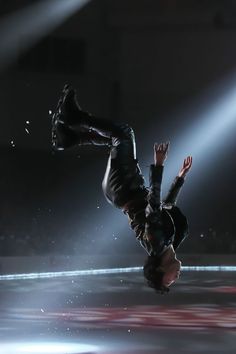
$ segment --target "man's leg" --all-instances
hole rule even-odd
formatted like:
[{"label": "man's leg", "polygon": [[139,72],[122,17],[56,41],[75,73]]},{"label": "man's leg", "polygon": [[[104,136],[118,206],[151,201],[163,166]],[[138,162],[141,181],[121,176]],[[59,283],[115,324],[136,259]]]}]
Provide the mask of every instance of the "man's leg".
[{"label": "man's leg", "polygon": [[106,197],[109,201],[119,207],[130,198],[130,193],[136,193],[137,189],[141,193],[144,189],[144,179],[142,175],[136,159],[136,147],[133,129],[126,124],[118,124],[106,119],[94,117],[88,113],[82,111],[77,101],[75,91],[72,87],[65,86],[54,116],[53,126],[56,127],[61,125],[73,133],[74,138],[77,133],[77,138],[81,135],[84,130],[89,134],[95,134],[96,138],[102,140],[102,145],[110,145],[111,149],[106,171],[103,182],[103,190]]},{"label": "man's leg", "polygon": [[135,136],[132,128],[127,125],[120,125],[118,131],[119,135],[112,138],[112,144],[106,170],[102,184],[103,191],[106,198],[110,203],[120,208],[121,208],[129,201],[133,199],[145,197],[147,193],[145,188],[143,176],[136,157],[136,149]]},{"label": "man's leg", "polygon": [[62,150],[79,145],[88,145],[111,146],[112,144],[111,140],[108,136],[100,134],[94,129],[90,128],[90,116],[87,112],[83,112],[79,106],[75,93],[74,89],[66,85],[63,90],[62,94],[58,102],[57,107],[53,115],[52,120],[52,146],[54,150]]},{"label": "man's leg", "polygon": [[73,130],[69,128],[62,123],[57,122],[57,124],[53,124],[52,133],[52,145],[54,150],[58,151],[63,150],[77,146],[85,145],[106,146],[111,146],[111,139],[109,139],[100,135],[95,132],[91,131],[79,131]]},{"label": "man's leg", "polygon": [[[126,124],[118,124],[103,118],[97,118],[86,112],[82,111],[77,101],[75,89],[67,85],[64,88],[52,120],[52,138],[53,146],[58,150],[58,143],[60,140],[63,150],[63,142],[65,142],[65,147],[72,146],[78,144],[83,144],[83,139],[81,139],[81,143],[78,140],[80,136],[84,135],[84,132],[94,138],[93,143],[96,139],[97,145],[111,145],[112,141],[112,147],[116,147],[112,153],[112,158],[119,157],[121,159],[136,159],[136,154],[134,134],[132,129]],[[85,144],[89,143],[85,138]]]},{"label": "man's leg", "polygon": [[120,128],[120,124],[117,124],[107,119],[95,117],[89,113],[82,110],[78,103],[76,95],[76,91],[69,85],[65,85],[58,103],[54,117],[53,122],[59,122],[63,124],[67,127],[73,130],[79,130],[83,129],[96,131],[98,134],[111,139],[113,137],[119,137],[123,132]]}]

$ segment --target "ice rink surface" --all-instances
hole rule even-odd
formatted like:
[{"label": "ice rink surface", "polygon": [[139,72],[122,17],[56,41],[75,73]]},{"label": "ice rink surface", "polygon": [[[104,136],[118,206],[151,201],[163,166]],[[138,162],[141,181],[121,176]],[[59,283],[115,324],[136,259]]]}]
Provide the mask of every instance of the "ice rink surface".
[{"label": "ice rink surface", "polygon": [[75,354],[88,353],[126,354],[183,353],[189,354],[196,353],[236,353],[236,272],[193,272],[183,272],[178,284],[174,285],[169,293],[165,295],[156,294],[153,290],[147,287],[141,272],[120,274],[109,274],[41,279],[0,281],[0,319],[0,354],[34,353],[47,354]]}]

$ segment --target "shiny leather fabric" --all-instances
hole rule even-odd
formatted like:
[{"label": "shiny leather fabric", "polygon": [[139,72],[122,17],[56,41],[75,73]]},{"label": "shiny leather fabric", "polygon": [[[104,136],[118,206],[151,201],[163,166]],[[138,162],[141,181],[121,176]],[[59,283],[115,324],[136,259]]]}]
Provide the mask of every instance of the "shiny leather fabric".
[{"label": "shiny leather fabric", "polygon": [[[178,194],[184,182],[184,179],[176,177],[164,202],[160,200],[161,192],[161,186],[163,170],[162,166],[150,165],[150,189],[146,188],[144,178],[136,158],[135,139],[133,131],[128,125],[120,125],[120,134],[112,138],[112,145],[105,175],[102,184],[105,197],[109,202],[117,207],[122,209],[127,216],[131,227],[135,231],[136,237],[149,255],[160,255],[171,244],[173,243],[175,250],[188,234],[188,227],[186,218],[175,205]],[[174,224],[178,224],[178,229]]]},{"label": "shiny leather fabric", "polygon": [[107,200],[118,208],[122,208],[127,202],[137,197],[144,198],[147,194],[144,182],[144,178],[141,173],[136,156],[136,149],[134,131],[126,124],[124,125],[120,125],[118,129],[116,129],[116,135],[112,137],[112,144],[105,174],[102,185],[104,194]]},{"label": "shiny leather fabric", "polygon": [[160,197],[161,193],[161,186],[163,170],[163,167],[151,165],[150,170],[150,188],[146,190],[146,197],[135,199],[124,205],[123,210],[128,217],[131,228],[135,231],[136,237],[147,253],[151,256],[160,256],[170,244],[173,244],[174,249],[177,249],[182,241],[188,236],[188,226],[186,217],[182,213],[179,208],[175,206],[178,194],[184,182],[184,180],[177,177],[174,181],[165,200],[161,201]]},{"label": "shiny leather fabric", "polygon": [[107,200],[118,208],[121,208],[128,217],[131,228],[135,231],[136,237],[149,255],[159,256],[172,243],[176,249],[186,236],[188,232],[187,221],[185,217],[175,205],[179,191],[185,179],[176,178],[166,199],[166,203],[161,201],[161,187],[163,167],[150,165],[150,189],[145,188],[145,182],[136,157],[136,151],[135,136],[132,128],[127,124],[118,124],[106,119],[94,117],[90,114],[81,110],[77,101],[75,91],[73,88],[66,85],[64,89],[53,118],[52,141],[55,149],[63,149],[75,145],[73,144],[85,145],[89,144],[110,146],[110,153],[105,174],[102,185],[104,194]]}]

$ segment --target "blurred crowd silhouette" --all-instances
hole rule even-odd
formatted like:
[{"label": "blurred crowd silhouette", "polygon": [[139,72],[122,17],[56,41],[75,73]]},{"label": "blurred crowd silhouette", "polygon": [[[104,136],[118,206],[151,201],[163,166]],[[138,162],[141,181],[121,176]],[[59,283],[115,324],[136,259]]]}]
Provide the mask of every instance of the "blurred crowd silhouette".
[{"label": "blurred crowd silhouette", "polygon": [[[46,231],[41,228],[40,233],[38,229],[31,233],[23,233],[22,231],[15,233],[6,230],[0,234],[0,256],[22,256],[45,255],[76,255],[86,251],[86,246],[82,249],[80,248],[80,244],[86,245],[87,241],[87,250],[91,249],[91,241],[89,237],[83,236],[82,238],[78,235],[74,237],[64,230],[62,229],[56,236],[49,232],[50,228]],[[217,231],[212,228],[210,228],[200,233],[196,232],[191,234],[184,244],[179,248],[179,252],[188,254],[195,253],[225,254],[231,254],[236,253],[236,239],[232,233],[228,231]],[[136,248],[130,250],[131,253],[140,252]],[[116,252],[116,248],[109,248],[110,253]],[[96,242],[100,242],[98,238]],[[103,252],[107,252],[106,248]],[[86,242],[82,242],[83,239]]]}]

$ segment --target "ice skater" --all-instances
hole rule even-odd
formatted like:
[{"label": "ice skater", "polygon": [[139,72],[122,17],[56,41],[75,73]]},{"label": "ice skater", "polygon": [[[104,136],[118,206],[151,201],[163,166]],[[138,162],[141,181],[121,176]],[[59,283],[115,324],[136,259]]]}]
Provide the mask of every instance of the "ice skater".
[{"label": "ice skater", "polygon": [[150,167],[149,188],[145,187],[145,182],[136,157],[136,148],[134,130],[127,124],[120,124],[101,118],[97,118],[82,110],[78,103],[75,90],[71,86],[65,85],[52,120],[52,144],[54,151],[62,150],[81,145],[92,145],[107,146],[110,150],[106,171],[102,184],[104,194],[109,203],[122,210],[127,216],[131,227],[134,231],[137,239],[146,251],[148,255],[143,270],[149,286],[162,293],[168,292],[170,286],[179,278],[181,267],[181,261],[176,258],[176,250],[188,234],[188,226],[187,219],[176,205],[178,194],[192,165],[192,157],[188,156],[184,160],[182,166],[165,199],[161,201],[161,187],[164,165],[169,149],[169,142],[154,145],[154,162]]}]

